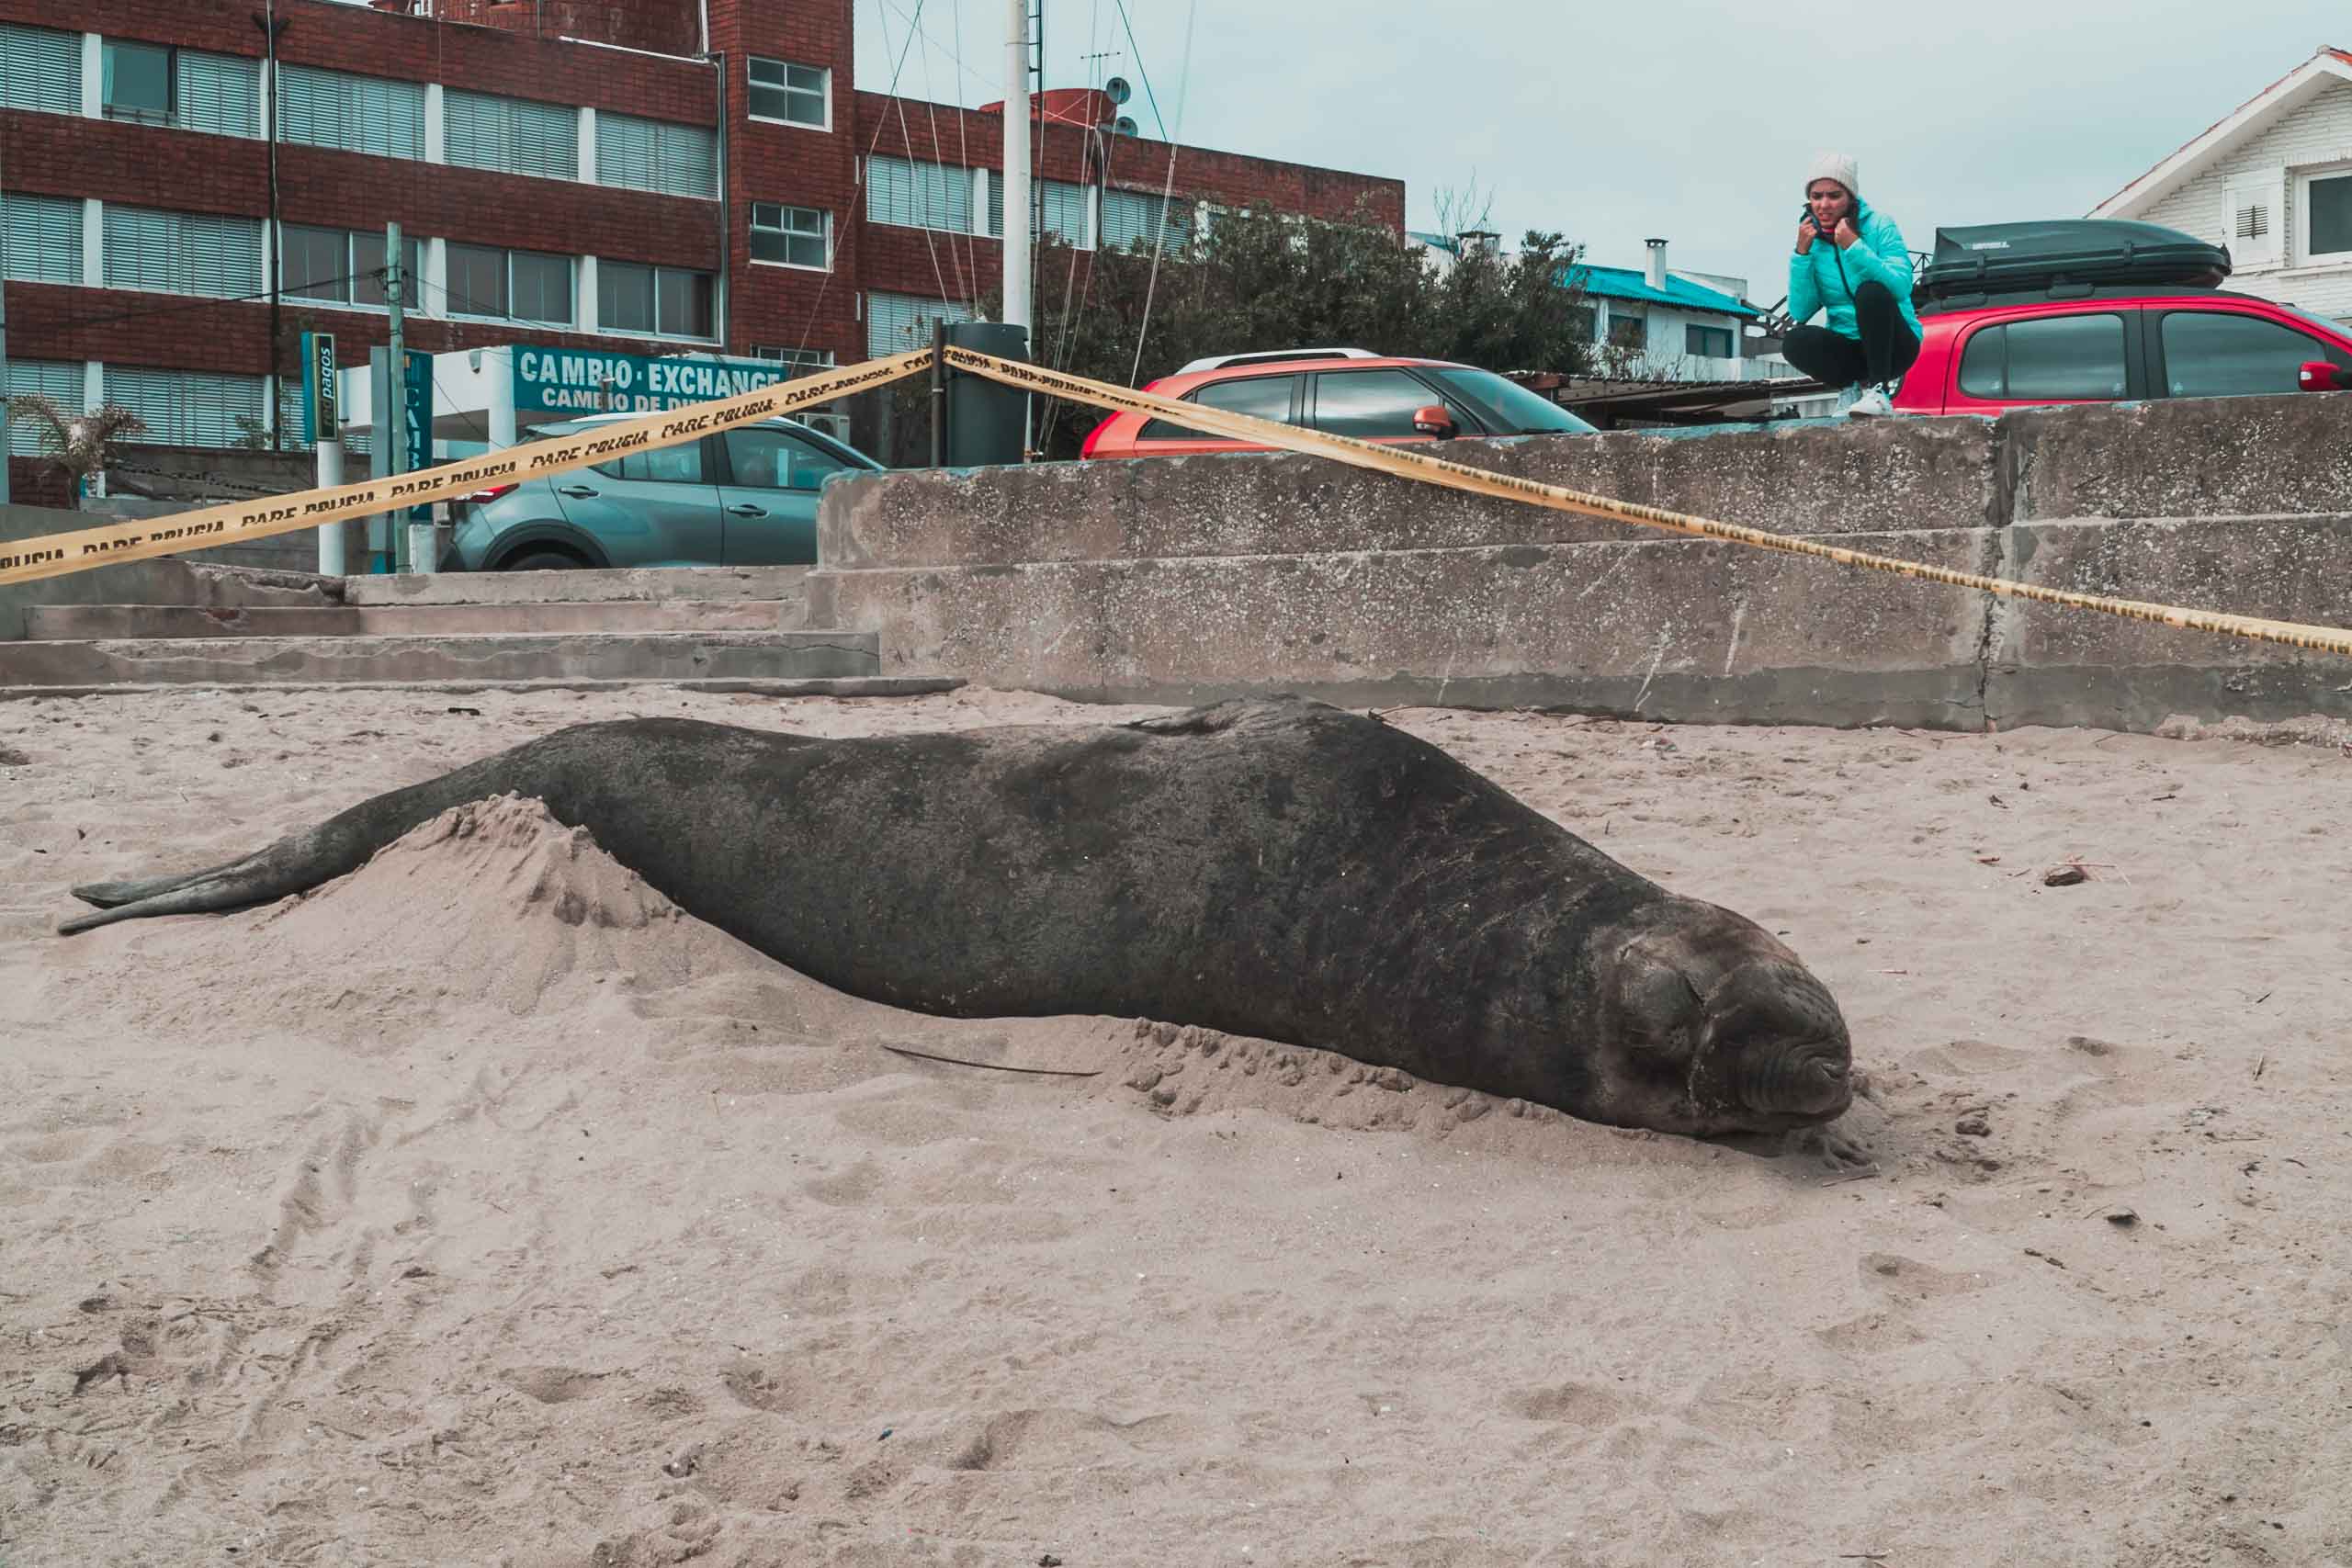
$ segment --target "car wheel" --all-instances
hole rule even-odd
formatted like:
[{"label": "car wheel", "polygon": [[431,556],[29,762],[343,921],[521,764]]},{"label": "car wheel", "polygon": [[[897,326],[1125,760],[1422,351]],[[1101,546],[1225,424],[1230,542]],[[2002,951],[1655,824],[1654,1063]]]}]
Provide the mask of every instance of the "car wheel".
[{"label": "car wheel", "polygon": [[587,570],[590,564],[571,552],[548,548],[524,550],[502,564],[501,570]]}]

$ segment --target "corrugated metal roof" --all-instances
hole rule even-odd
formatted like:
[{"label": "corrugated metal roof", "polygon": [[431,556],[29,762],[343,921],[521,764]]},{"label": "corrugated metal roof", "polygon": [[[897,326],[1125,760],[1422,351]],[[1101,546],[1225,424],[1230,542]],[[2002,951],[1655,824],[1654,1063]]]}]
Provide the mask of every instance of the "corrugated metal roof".
[{"label": "corrugated metal roof", "polygon": [[1565,280],[1580,284],[1587,295],[1662,305],[1679,309],[1746,318],[1760,318],[1761,312],[1729,295],[1669,274],[1664,290],[1651,287],[1645,272],[1634,269],[1580,265],[1565,275]]}]

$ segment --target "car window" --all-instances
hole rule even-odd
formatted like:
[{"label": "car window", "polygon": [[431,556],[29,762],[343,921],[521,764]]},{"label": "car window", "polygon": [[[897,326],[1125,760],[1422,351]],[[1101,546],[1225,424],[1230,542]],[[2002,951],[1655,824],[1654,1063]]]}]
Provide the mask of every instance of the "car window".
[{"label": "car window", "polygon": [[2346,356],[2315,338],[2275,321],[2236,312],[2178,310],[2165,315],[2161,330],[2167,393],[2176,397],[2223,396],[2298,391],[2300,365],[2306,361],[2325,357],[2341,364]]},{"label": "car window", "polygon": [[1443,403],[1444,399],[1417,378],[1400,369],[1320,373],[1315,396],[1315,427],[1328,433],[1363,440],[1415,435],[1413,415],[1419,408]]},{"label": "car window", "polygon": [[724,436],[732,484],[740,487],[783,490],[813,490],[820,487],[827,474],[850,467],[841,459],[788,433],[772,428],[752,427],[728,431]]},{"label": "car window", "polygon": [[[1213,381],[1186,395],[1183,400],[1281,423],[1290,423],[1295,375],[1278,375]],[[1193,430],[1163,419],[1149,422],[1138,434],[1137,440],[1224,440],[1232,438]]]},{"label": "car window", "polygon": [[667,447],[630,453],[612,461],[593,466],[595,471],[621,480],[693,484],[707,483],[702,457],[703,441],[694,440]]},{"label": "car window", "polygon": [[1963,350],[1959,386],[1964,395],[1987,399],[2108,399],[2126,395],[2124,321],[2119,313],[2080,313],[2017,321],[1978,330]]},{"label": "car window", "polygon": [[1489,427],[1523,434],[1546,433],[1595,433],[1596,426],[1539,394],[1488,370],[1458,367],[1433,367],[1430,373],[1451,391],[1460,394],[1485,419]]}]

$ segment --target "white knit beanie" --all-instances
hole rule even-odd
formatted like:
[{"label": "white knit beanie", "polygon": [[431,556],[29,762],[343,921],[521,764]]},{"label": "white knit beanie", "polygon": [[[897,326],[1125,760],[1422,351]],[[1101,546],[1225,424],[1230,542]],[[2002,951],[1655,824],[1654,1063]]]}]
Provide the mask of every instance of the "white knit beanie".
[{"label": "white knit beanie", "polygon": [[1805,181],[1804,189],[1809,193],[1812,184],[1822,179],[1834,180],[1843,186],[1849,195],[1859,198],[1860,193],[1857,160],[1849,154],[1835,152],[1821,152],[1813,158]]}]

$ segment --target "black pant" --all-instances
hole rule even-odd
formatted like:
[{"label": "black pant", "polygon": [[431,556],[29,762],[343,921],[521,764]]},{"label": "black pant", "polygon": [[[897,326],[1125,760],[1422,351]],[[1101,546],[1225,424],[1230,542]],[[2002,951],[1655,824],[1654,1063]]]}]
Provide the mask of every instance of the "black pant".
[{"label": "black pant", "polygon": [[1891,290],[1871,280],[1855,290],[1855,310],[1860,341],[1826,327],[1804,325],[1791,329],[1782,342],[1782,354],[1790,364],[1822,383],[1840,389],[1860,383],[1892,387],[1917,358],[1921,344],[1903,317]]}]

